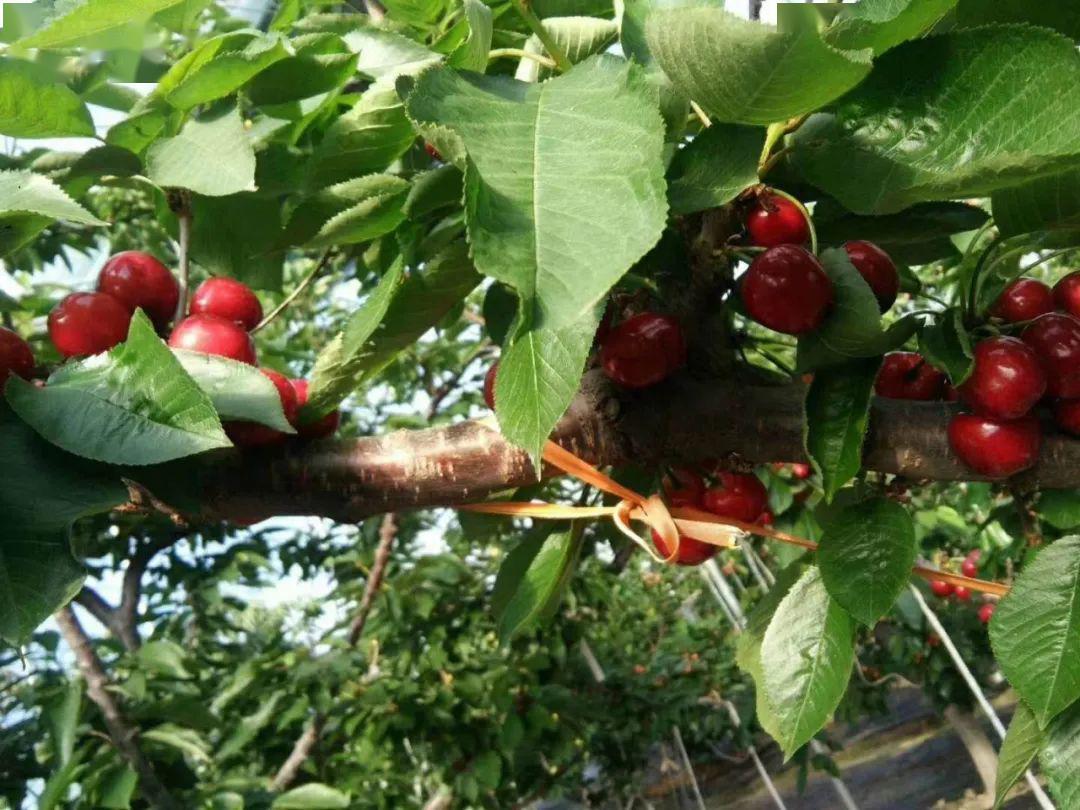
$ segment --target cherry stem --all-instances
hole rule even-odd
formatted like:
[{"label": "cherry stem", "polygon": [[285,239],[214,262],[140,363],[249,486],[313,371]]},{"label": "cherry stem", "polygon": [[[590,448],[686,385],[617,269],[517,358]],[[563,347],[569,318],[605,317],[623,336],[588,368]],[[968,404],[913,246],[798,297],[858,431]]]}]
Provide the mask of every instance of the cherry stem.
[{"label": "cherry stem", "polygon": [[542,22],[531,9],[530,0],[515,0],[514,4],[517,11],[544,47],[560,72],[565,72],[571,69],[572,64],[566,55],[555,41],[553,36],[544,26]]},{"label": "cherry stem", "polygon": [[980,256],[973,271],[968,292],[967,313],[969,319],[975,319],[978,300],[978,294],[982,273],[987,264],[992,253],[1001,245],[1005,238],[999,234],[991,240]]},{"label": "cherry stem", "polygon": [[327,249],[320,259],[287,297],[258,324],[250,332],[254,334],[268,325],[291,305],[293,301],[309,287],[330,261],[334,254],[334,249]]},{"label": "cherry stem", "polygon": [[799,199],[777,188],[770,187],[770,193],[777,195],[786,199],[795,205],[800,211],[806,220],[810,234],[811,244],[811,252],[816,256],[818,252],[818,241],[815,227],[811,215],[805,206]]},{"label": "cherry stem", "polygon": [[187,315],[187,303],[190,283],[190,247],[193,218],[190,202],[190,195],[185,190],[172,190],[168,198],[170,208],[178,218],[178,249],[179,297],[174,322],[179,323]]}]

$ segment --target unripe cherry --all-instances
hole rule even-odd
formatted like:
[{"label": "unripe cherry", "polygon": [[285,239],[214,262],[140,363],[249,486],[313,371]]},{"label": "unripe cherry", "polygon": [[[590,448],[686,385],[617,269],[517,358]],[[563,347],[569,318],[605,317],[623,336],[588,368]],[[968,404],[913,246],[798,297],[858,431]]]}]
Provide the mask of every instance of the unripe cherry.
[{"label": "unripe cherry", "polygon": [[1011,337],[992,337],[981,341],[974,349],[974,363],[970,377],[958,388],[962,401],[977,413],[1002,419],[1016,419],[1028,413],[1046,391],[1047,380],[1043,365],[1033,349],[1022,341]]},{"label": "unripe cherry", "polygon": [[809,240],[810,234],[809,224],[803,211],[792,201],[782,196],[766,193],[757,198],[746,219],[746,225],[752,244],[762,247],[773,247],[786,244],[797,245],[805,244]]},{"label": "unripe cherry", "polygon": [[1011,323],[1030,321],[1054,310],[1054,296],[1052,290],[1043,282],[1030,278],[1019,278],[1010,283],[997,298],[990,310],[990,314]]},{"label": "unripe cherry", "polygon": [[233,359],[253,366],[256,361],[255,347],[250,335],[243,328],[233,321],[207,314],[196,314],[186,318],[175,327],[168,341],[169,346]]},{"label": "unripe cherry", "polygon": [[604,373],[617,384],[627,389],[641,389],[657,384],[685,364],[687,351],[682,329],[678,322],[669,316],[646,312],[627,319],[611,330],[601,346],[600,359]]},{"label": "unripe cherry", "polygon": [[844,243],[844,248],[852,264],[867,283],[877,299],[880,311],[884,312],[890,308],[896,300],[899,290],[899,276],[895,264],[886,252],[873,243],[861,240],[855,240]]},{"label": "unripe cherry", "polygon": [[[334,410],[316,421],[303,424],[295,424],[299,438],[314,440],[328,437],[336,433],[340,425],[341,417],[340,410]],[[301,379],[290,379],[289,381],[296,395],[298,410],[307,404],[309,396],[309,384],[307,380]]]},{"label": "unripe cherry", "polygon": [[216,277],[208,280],[199,286],[192,298],[190,306],[190,313],[212,315],[238,323],[246,330],[250,332],[260,323],[263,317],[262,306],[255,294],[247,285],[235,279],[224,277]]},{"label": "unripe cherry", "polygon": [[107,351],[125,340],[132,314],[121,302],[106,293],[73,293],[64,298],[51,312],[48,318],[48,329],[51,340],[59,352],[66,357],[87,356]]},{"label": "unripe cherry", "polygon": [[885,356],[875,382],[875,392],[880,396],[895,399],[926,401],[944,399],[947,378],[945,374],[928,363],[921,354],[914,352],[893,352]]},{"label": "unripe cherry", "polygon": [[1049,396],[1067,399],[1080,398],[1080,320],[1064,313],[1051,313],[1040,317],[1024,329],[1022,338],[1035,352],[1041,361],[1047,375],[1047,392]]},{"label": "unripe cherry", "polygon": [[[225,431],[233,444],[239,447],[258,447],[275,445],[284,442],[288,434],[259,423],[243,421],[224,422]],[[288,378],[276,371],[266,368],[260,368],[261,373],[271,380],[277,390],[285,417],[290,424],[296,426],[299,406],[296,392]]]},{"label": "unripe cherry", "polygon": [[756,475],[722,472],[717,476],[718,480],[717,485],[707,490],[702,498],[705,510],[722,517],[726,517],[748,523],[754,522],[768,508],[768,492]]},{"label": "unripe cherry", "polygon": [[813,330],[823,323],[833,301],[833,284],[816,258],[804,248],[792,245],[783,245],[769,249],[754,259],[741,281],[741,294],[748,316],[772,330],[797,336]]},{"label": "unripe cherry", "polygon": [[1005,478],[1030,467],[1037,463],[1042,437],[1041,426],[1037,419],[1030,415],[1014,420],[1006,420],[972,414],[958,414],[951,419],[948,429],[950,446],[956,455],[967,467],[984,476],[996,478]]},{"label": "unripe cherry", "polygon": [[137,251],[126,251],[112,256],[103,266],[98,278],[98,291],[111,295],[123,304],[133,313],[137,308],[141,308],[159,329],[164,328],[174,317],[178,304],[180,291],[178,282],[168,268],[152,255]]},{"label": "unripe cherry", "polygon": [[17,334],[9,329],[0,327],[0,392],[2,392],[8,377],[12,374],[28,380],[32,377],[35,366],[35,360],[30,345]]}]

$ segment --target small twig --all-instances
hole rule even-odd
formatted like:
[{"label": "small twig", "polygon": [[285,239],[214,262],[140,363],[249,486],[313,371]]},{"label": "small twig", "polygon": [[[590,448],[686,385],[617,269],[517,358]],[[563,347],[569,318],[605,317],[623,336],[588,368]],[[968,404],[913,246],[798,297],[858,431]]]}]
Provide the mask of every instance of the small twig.
[{"label": "small twig", "polygon": [[308,288],[325,268],[335,254],[332,248],[324,252],[320,259],[287,297],[258,324],[251,330],[252,334],[259,331],[268,325],[291,305],[294,300]]},{"label": "small twig", "polygon": [[186,316],[189,291],[190,269],[190,248],[192,224],[192,215],[190,193],[182,189],[170,189],[167,198],[170,209],[178,217],[179,240],[178,255],[179,289],[180,293],[174,321],[178,323]]},{"label": "small twig", "polygon": [[396,538],[398,529],[394,513],[386,513],[383,518],[379,533],[380,539],[371,573],[368,577],[358,610],[351,627],[348,639],[349,645],[355,647],[361,636],[378,591],[384,578],[389,561],[393,544]]},{"label": "small twig", "polygon": [[489,61],[499,58],[511,58],[528,59],[537,62],[543,66],[550,69],[556,69],[556,64],[554,60],[541,54],[531,52],[515,48],[500,48],[489,51],[488,58]]},{"label": "small twig", "polygon": [[531,0],[514,0],[515,7],[520,15],[545,48],[560,72],[566,72],[572,68],[572,64],[566,55],[531,8]]},{"label": "small twig", "polygon": [[694,100],[690,100],[689,104],[694,114],[702,124],[704,128],[710,128],[712,124],[711,120],[702,108]]},{"label": "small twig", "polygon": [[320,715],[316,715],[306,727],[301,735],[296,741],[288,757],[271,781],[269,789],[276,792],[282,792],[295,780],[301,767],[310,755],[318,740],[325,722],[324,718]]}]

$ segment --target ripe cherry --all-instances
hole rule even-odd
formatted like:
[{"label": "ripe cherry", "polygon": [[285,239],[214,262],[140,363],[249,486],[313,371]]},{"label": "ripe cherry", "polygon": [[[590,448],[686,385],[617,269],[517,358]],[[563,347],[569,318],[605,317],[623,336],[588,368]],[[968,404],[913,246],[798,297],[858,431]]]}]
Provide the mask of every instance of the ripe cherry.
[{"label": "ripe cherry", "polygon": [[940,637],[937,633],[931,632],[927,637],[927,643],[929,647],[934,648],[940,647],[942,642]]},{"label": "ripe cherry", "polygon": [[767,508],[758,518],[755,522],[763,526],[772,526],[774,523],[774,515],[772,511]]},{"label": "ripe cherry", "polygon": [[940,598],[947,598],[952,595],[955,589],[951,583],[940,580],[932,580],[930,584],[931,591]]},{"label": "ripe cherry", "polygon": [[245,284],[237,280],[225,277],[216,277],[208,280],[199,286],[192,298],[190,309],[191,315],[199,314],[212,315],[238,323],[247,331],[254,329],[263,318],[262,306],[252,290]]},{"label": "ripe cherry", "polygon": [[248,332],[232,321],[211,315],[197,314],[186,318],[175,327],[168,341],[170,347],[184,349],[230,358],[253,366],[256,361],[256,354],[254,344]]},{"label": "ripe cherry", "polygon": [[899,276],[895,265],[890,256],[878,246],[870,242],[859,240],[844,242],[844,248],[852,264],[867,283],[877,299],[880,309],[883,313],[890,308],[895,301],[899,291]]},{"label": "ripe cherry", "polygon": [[958,414],[951,419],[948,430],[950,445],[953,451],[962,462],[977,473],[990,477],[1007,477],[1034,465],[1038,458],[1042,435],[1041,426],[1037,419],[1031,415],[1015,420],[1004,420],[972,414]]},{"label": "ripe cherry", "polygon": [[978,566],[975,560],[970,557],[964,559],[961,565],[961,572],[965,577],[973,578],[977,576],[978,572]]},{"label": "ripe cherry", "polygon": [[[296,424],[298,436],[305,439],[317,439],[329,437],[337,431],[340,425],[341,415],[340,410],[334,410],[316,421],[303,424]],[[309,396],[309,384],[307,380],[301,379],[290,379],[289,381],[296,395],[298,410],[307,404]]]},{"label": "ripe cherry", "polygon": [[600,353],[600,361],[605,374],[613,381],[624,388],[637,389],[648,387],[662,381],[686,362],[686,346],[682,328],[676,320],[668,316],[647,312],[633,316],[612,329],[604,341]]},{"label": "ripe cherry", "polygon": [[[288,435],[262,424],[242,421],[224,423],[226,433],[235,446],[242,447],[252,447],[269,446],[283,442]],[[292,425],[296,425],[299,407],[297,393],[290,381],[283,375],[271,369],[261,368],[261,373],[273,382],[279,396],[286,419]]]},{"label": "ripe cherry", "polygon": [[110,295],[102,293],[73,293],[64,298],[51,312],[47,319],[50,338],[60,353],[66,357],[93,355],[109,350],[125,340],[132,314],[123,304]]},{"label": "ripe cherry", "polygon": [[1070,315],[1059,313],[1051,313],[1038,318],[1023,331],[1022,338],[1035,352],[1041,360],[1047,376],[1047,392],[1051,397],[1067,399],[1080,398],[1080,321]]},{"label": "ripe cherry", "polygon": [[29,344],[13,331],[0,327],[0,393],[11,373],[28,380],[32,376],[35,366],[35,360]]},{"label": "ripe cherry", "polygon": [[1075,317],[1080,318],[1080,270],[1067,275],[1058,281],[1053,288],[1054,299],[1058,308],[1070,314]]},{"label": "ripe cherry", "polygon": [[992,337],[982,341],[975,347],[973,368],[970,377],[958,388],[962,399],[975,413],[1002,419],[1016,419],[1029,412],[1045,392],[1047,384],[1044,368],[1034,350],[1022,341],[1011,337]]},{"label": "ripe cherry", "polygon": [[796,335],[811,331],[822,324],[833,301],[833,284],[816,258],[804,248],[793,245],[782,245],[769,249],[754,259],[741,282],[741,293],[748,315],[756,321],[776,331]]},{"label": "ripe cherry", "polygon": [[768,492],[760,480],[754,475],[723,472],[718,475],[718,485],[707,490],[702,498],[705,510],[722,517],[726,517],[748,523],[754,522],[768,508]]},{"label": "ripe cherry", "polygon": [[1061,430],[1075,436],[1080,436],[1080,399],[1071,399],[1069,400],[1060,400],[1054,403],[1053,412],[1055,422]]},{"label": "ripe cherry", "polygon": [[127,251],[115,255],[106,262],[98,276],[98,291],[112,295],[132,312],[140,307],[158,328],[163,328],[171,321],[177,308],[180,292],[178,282],[167,267],[150,254],[137,251]]},{"label": "ripe cherry", "polygon": [[959,585],[955,587],[954,595],[957,600],[963,602],[968,602],[971,598],[971,591],[965,586]]},{"label": "ripe cherry", "polygon": [[875,383],[875,392],[881,396],[894,399],[915,400],[925,401],[943,399],[947,382],[946,375],[928,363],[922,355],[914,352],[893,352],[885,356]]},{"label": "ripe cherry", "polygon": [[764,194],[756,200],[746,219],[746,226],[753,244],[762,247],[774,247],[780,245],[802,245],[809,240],[810,233],[809,224],[803,211],[789,199],[775,194]]},{"label": "ripe cherry", "polygon": [[998,297],[990,310],[990,314],[1011,323],[1015,323],[1033,320],[1054,310],[1054,295],[1050,288],[1040,281],[1030,278],[1020,278],[1010,283]]},{"label": "ripe cherry", "polygon": [[996,609],[996,604],[991,602],[981,605],[978,611],[978,619],[984,624],[989,624]]},{"label": "ripe cherry", "polygon": [[488,408],[494,410],[495,406],[495,388],[498,365],[496,361],[488,370],[485,376],[483,387],[483,396]]},{"label": "ripe cherry", "polygon": [[683,467],[674,467],[663,477],[662,486],[668,503],[674,507],[684,507],[703,508],[702,502],[706,487],[703,478],[691,469]]},{"label": "ripe cherry", "polygon": [[804,480],[810,477],[812,473],[811,465],[804,463],[793,463],[791,466],[791,470],[794,477],[800,480]]},{"label": "ripe cherry", "polygon": [[[678,565],[689,566],[698,565],[713,557],[719,550],[718,546],[707,543],[685,536],[680,536],[677,554],[675,561]],[[658,532],[652,530],[652,537],[654,545],[660,555],[666,558],[670,555],[672,550],[664,541]]]}]

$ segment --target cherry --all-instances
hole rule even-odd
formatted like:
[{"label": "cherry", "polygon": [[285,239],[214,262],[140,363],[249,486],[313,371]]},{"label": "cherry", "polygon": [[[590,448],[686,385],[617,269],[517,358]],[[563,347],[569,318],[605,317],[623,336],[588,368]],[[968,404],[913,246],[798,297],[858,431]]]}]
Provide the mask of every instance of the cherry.
[{"label": "cherry", "polygon": [[163,328],[171,321],[177,308],[180,293],[179,284],[168,268],[152,255],[137,251],[127,251],[115,255],[106,262],[98,277],[98,291],[112,295],[132,312],[141,307],[158,328]]},{"label": "cherry", "polygon": [[1035,279],[1029,278],[1019,278],[1008,285],[995,301],[990,310],[990,314],[1011,323],[1029,321],[1054,310],[1054,294],[1047,285]]},{"label": "cherry", "polygon": [[767,508],[758,518],[755,522],[763,526],[772,526],[774,523],[774,515],[772,511]]},{"label": "cherry", "polygon": [[424,145],[425,152],[435,161],[443,162],[443,158],[441,154],[432,144],[425,142]]},{"label": "cherry", "polygon": [[971,560],[977,564],[982,556],[982,549],[972,549],[967,555],[967,559]]},{"label": "cherry", "polygon": [[169,346],[233,359],[253,366],[257,360],[254,344],[249,334],[233,321],[207,314],[196,314],[186,318],[175,327],[168,341]]},{"label": "cherry", "polygon": [[1007,477],[1034,465],[1038,458],[1042,436],[1041,425],[1035,417],[1028,416],[1012,421],[971,414],[958,414],[951,419],[948,429],[950,446],[959,459],[967,466],[976,472],[989,477]]},{"label": "cherry", "polygon": [[[693,566],[698,565],[713,557],[719,551],[719,547],[696,539],[680,535],[678,550],[674,562],[679,565],[686,566]],[[652,535],[653,543],[659,554],[665,558],[671,555],[671,550],[657,531],[653,530]]]},{"label": "cherry", "polygon": [[11,373],[28,380],[32,376],[35,366],[35,360],[29,344],[13,331],[0,326],[0,392]]},{"label": "cherry", "polygon": [[895,265],[890,256],[878,246],[870,242],[859,240],[844,242],[844,248],[852,264],[867,283],[877,299],[880,309],[883,313],[892,306],[899,292],[899,276]]},{"label": "cherry", "polygon": [[686,346],[682,328],[676,320],[668,316],[646,312],[631,317],[611,330],[601,346],[600,359],[603,370],[610,379],[624,388],[635,389],[645,388],[660,382],[686,362]]},{"label": "cherry", "polygon": [[483,396],[488,408],[494,410],[495,406],[495,390],[496,378],[498,367],[498,362],[495,362],[488,370],[485,376],[483,387]]},{"label": "cherry", "polygon": [[940,646],[942,642],[940,637],[937,633],[931,632],[927,637],[926,641],[928,646],[932,648],[936,648]]},{"label": "cherry", "polygon": [[1065,276],[1056,283],[1053,289],[1054,299],[1058,308],[1080,319],[1080,271],[1076,271]]},{"label": "cherry", "polygon": [[215,277],[204,282],[196,291],[191,301],[190,310],[191,315],[199,314],[212,315],[236,322],[250,332],[261,322],[263,316],[262,306],[252,290],[245,284],[237,280],[225,277]]},{"label": "cherry", "polygon": [[119,300],[105,293],[73,293],[64,298],[48,315],[48,329],[51,340],[60,353],[66,357],[93,355],[106,351],[125,340],[132,314]]},{"label": "cherry", "polygon": [[1045,392],[1047,384],[1045,371],[1035,351],[1019,339],[1010,337],[992,337],[982,341],[975,347],[973,368],[970,377],[958,388],[962,399],[975,413],[1002,419],[1014,419],[1023,416],[1035,405]]},{"label": "cherry", "polygon": [[754,259],[741,281],[741,293],[748,315],[756,321],[776,331],[796,335],[812,331],[823,322],[833,301],[833,284],[816,258],[804,248],[792,245],[782,245],[769,249]]},{"label": "cherry", "polygon": [[746,218],[746,226],[753,244],[762,247],[774,247],[780,245],[801,245],[809,240],[810,233],[809,224],[803,211],[789,199],[775,194],[764,194],[758,198]]},{"label": "cherry", "polygon": [[1054,404],[1053,411],[1055,422],[1060,429],[1075,436],[1080,436],[1080,399],[1071,399],[1069,400],[1059,400]]},{"label": "cherry", "polygon": [[965,577],[973,578],[977,576],[978,568],[976,561],[970,557],[968,557],[961,563],[961,572]]},{"label": "cherry", "polygon": [[988,624],[993,616],[996,609],[996,603],[985,603],[978,609],[978,619],[984,624]]},{"label": "cherry", "polygon": [[754,475],[723,472],[718,475],[718,485],[707,490],[702,498],[705,510],[722,517],[727,517],[747,523],[755,522],[768,506],[768,493],[761,481]]},{"label": "cherry", "polygon": [[[309,423],[296,425],[298,436],[305,439],[317,439],[329,437],[337,431],[340,425],[341,415],[340,410],[334,410],[317,420]],[[307,380],[301,379],[290,379],[289,381],[296,395],[298,410],[307,404],[309,396],[309,384]]]},{"label": "cherry", "polygon": [[674,467],[663,477],[662,486],[668,502],[673,507],[684,507],[703,508],[703,497],[705,493],[705,483],[701,476],[689,468],[681,467]]},{"label": "cherry", "polygon": [[940,579],[935,579],[930,581],[930,590],[934,592],[934,596],[940,597],[942,599],[948,599],[956,589],[951,582],[946,582]]},{"label": "cherry", "polygon": [[971,598],[971,592],[967,587],[959,585],[955,587],[954,595],[957,600],[963,602],[968,602]]},{"label": "cherry", "polygon": [[796,479],[803,480],[809,478],[812,473],[811,465],[803,463],[794,463],[790,465],[792,473]]},{"label": "cherry", "polygon": [[1023,331],[1022,338],[1035,352],[1041,360],[1047,376],[1047,392],[1051,397],[1067,399],[1080,398],[1080,321],[1070,315],[1059,313],[1051,313],[1039,317]]},{"label": "cherry", "polygon": [[914,352],[894,352],[886,355],[875,382],[875,392],[880,396],[895,399],[928,401],[943,399],[947,381],[945,374],[928,363],[922,355]]},{"label": "cherry", "polygon": [[[242,421],[227,422],[223,425],[230,440],[238,447],[254,447],[274,445],[283,442],[288,435],[260,423]],[[292,425],[296,424],[299,409],[298,398],[296,391],[288,378],[276,371],[266,368],[260,368],[260,372],[273,382],[279,396],[286,419]]]}]

